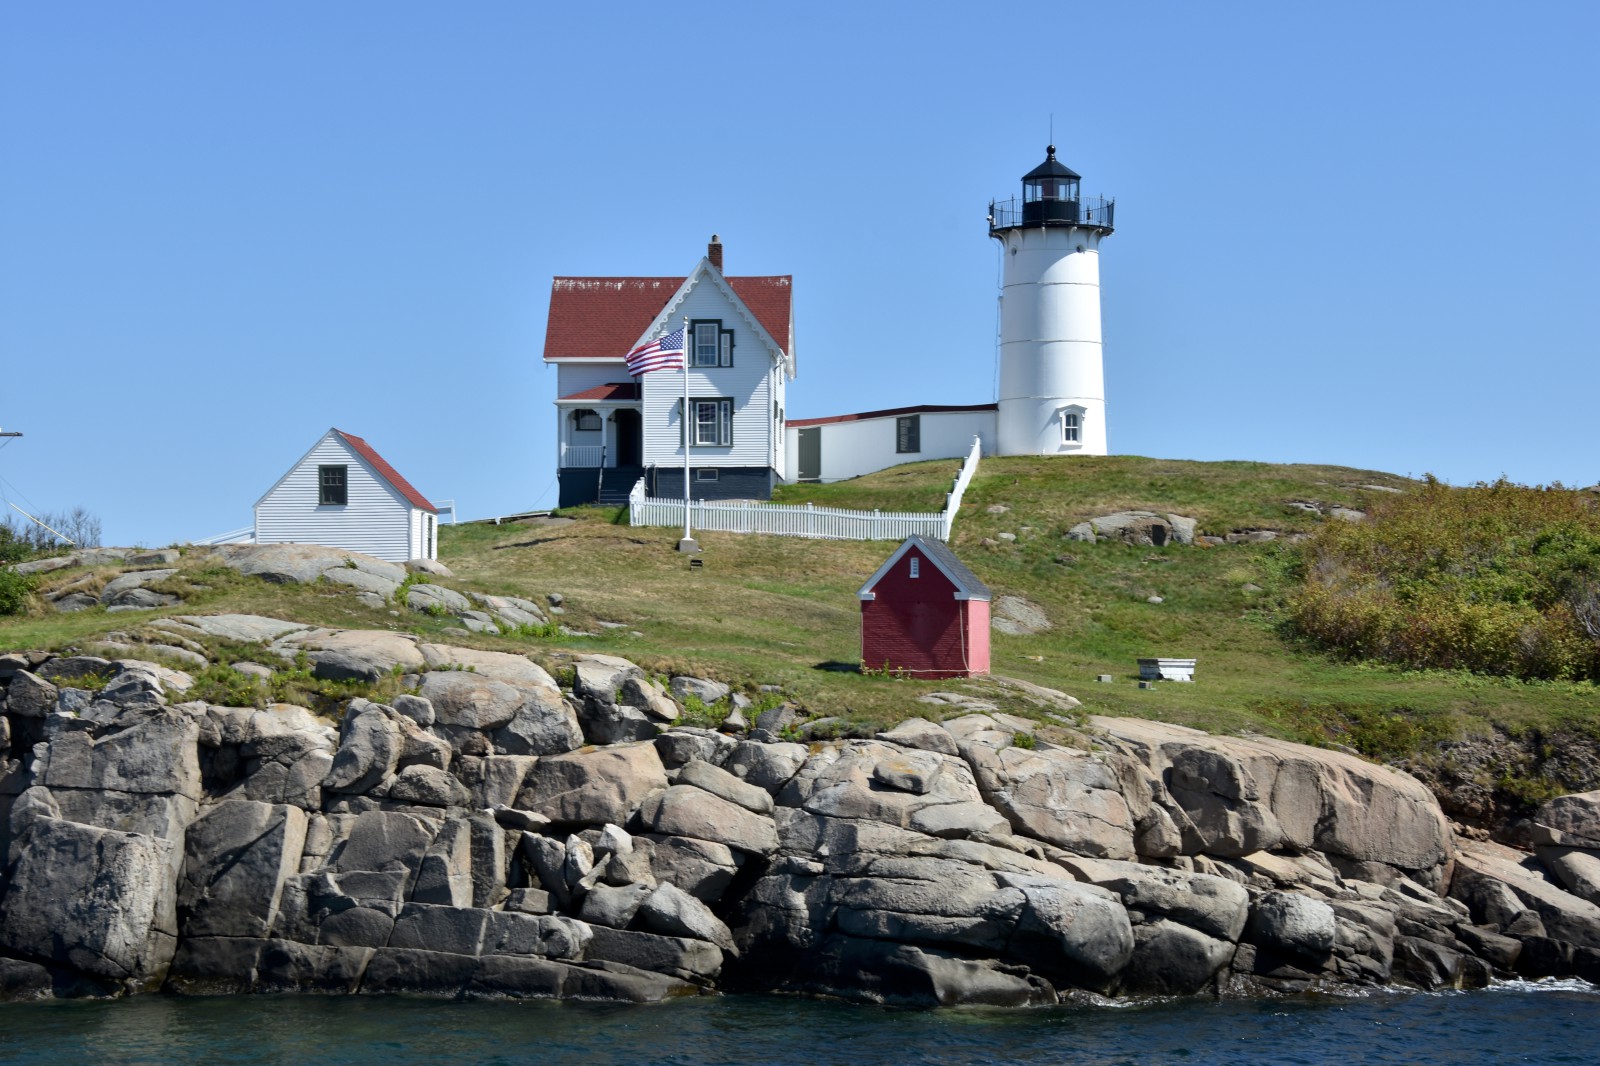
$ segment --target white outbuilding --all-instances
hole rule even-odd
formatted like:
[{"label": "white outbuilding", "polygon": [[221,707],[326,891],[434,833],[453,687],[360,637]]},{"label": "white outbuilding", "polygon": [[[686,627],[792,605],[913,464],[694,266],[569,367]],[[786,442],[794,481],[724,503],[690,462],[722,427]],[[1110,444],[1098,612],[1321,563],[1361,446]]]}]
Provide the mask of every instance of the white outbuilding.
[{"label": "white outbuilding", "polygon": [[438,510],[363,439],[333,428],[257,501],[254,510],[254,543],[305,543],[341,548],[396,562],[417,558],[436,559]]}]

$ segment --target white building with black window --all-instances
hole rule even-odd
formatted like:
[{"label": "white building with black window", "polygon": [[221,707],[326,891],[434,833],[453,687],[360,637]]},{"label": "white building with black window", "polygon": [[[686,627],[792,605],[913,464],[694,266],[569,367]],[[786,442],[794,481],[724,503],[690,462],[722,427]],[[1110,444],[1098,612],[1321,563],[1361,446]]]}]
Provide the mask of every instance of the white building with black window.
[{"label": "white building with black window", "polygon": [[332,428],[257,501],[254,510],[254,543],[304,543],[341,548],[396,562],[419,558],[436,559],[438,510],[362,438]]},{"label": "white building with black window", "polygon": [[[787,276],[724,276],[721,244],[714,236],[704,257],[687,277],[556,277],[553,284],[543,360],[557,370],[559,505],[621,502],[641,476],[652,496],[683,497],[684,441],[688,434],[692,496],[704,499],[767,499],[786,468],[784,417],[786,385],[795,375],[791,278]],[[625,366],[626,352],[688,323],[687,347],[688,411],[684,410],[685,374],[677,371],[657,371],[630,379]]]},{"label": "white building with black window", "polygon": [[963,457],[970,451],[974,438],[981,439],[983,454],[995,454],[995,403],[969,406],[924,405],[787,421],[788,442],[787,454],[793,457],[787,481],[831,482],[855,477],[895,465],[927,459]]}]

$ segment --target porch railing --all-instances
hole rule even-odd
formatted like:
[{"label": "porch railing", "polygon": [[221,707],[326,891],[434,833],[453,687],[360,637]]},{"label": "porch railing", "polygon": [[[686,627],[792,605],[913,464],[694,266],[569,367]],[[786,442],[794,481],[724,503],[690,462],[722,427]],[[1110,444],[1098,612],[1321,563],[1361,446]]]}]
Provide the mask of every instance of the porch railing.
[{"label": "porch railing", "polygon": [[570,467],[590,468],[603,466],[604,448],[600,445],[571,445],[563,443],[560,452],[560,464],[563,468]]}]

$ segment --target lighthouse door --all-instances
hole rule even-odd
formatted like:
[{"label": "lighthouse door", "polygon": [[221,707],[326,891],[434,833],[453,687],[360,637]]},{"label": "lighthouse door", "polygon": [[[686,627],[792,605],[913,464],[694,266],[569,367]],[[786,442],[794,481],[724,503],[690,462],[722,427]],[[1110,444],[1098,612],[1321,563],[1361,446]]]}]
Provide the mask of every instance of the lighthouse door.
[{"label": "lighthouse door", "polygon": [[820,481],[821,465],[821,427],[812,427],[798,429],[798,481]]}]

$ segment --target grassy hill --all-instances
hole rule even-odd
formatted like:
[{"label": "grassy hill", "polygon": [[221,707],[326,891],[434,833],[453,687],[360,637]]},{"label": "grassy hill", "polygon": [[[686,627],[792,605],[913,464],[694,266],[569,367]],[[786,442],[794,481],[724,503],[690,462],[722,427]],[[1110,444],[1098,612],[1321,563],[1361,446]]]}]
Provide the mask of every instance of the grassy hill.
[{"label": "grassy hill", "polygon": [[[1437,739],[1503,726],[1514,731],[1588,723],[1594,688],[1586,684],[1524,683],[1458,673],[1415,671],[1340,661],[1288,642],[1278,628],[1293,534],[1313,532],[1325,519],[1296,502],[1363,509],[1395,490],[1411,491],[1414,484],[1387,474],[1331,466],[1181,462],[1125,457],[985,460],[968,492],[952,540],[957,553],[1000,595],[1019,595],[1041,606],[1054,626],[1033,636],[994,635],[993,671],[1070,692],[1091,712],[1152,717],[1222,731],[1253,730],[1302,740],[1345,743],[1381,757],[1409,753]],[[893,546],[703,533],[704,568],[693,570],[671,548],[679,533],[614,524],[615,513],[582,508],[571,525],[553,527],[467,526],[448,531],[442,557],[459,575],[492,591],[561,589],[589,619],[625,623],[585,642],[653,665],[782,684],[818,711],[873,722],[904,714],[924,692],[984,685],[864,676],[848,669],[859,657],[859,606],[853,593]],[[1202,534],[1273,528],[1285,536],[1273,543],[1156,548],[1068,541],[1063,533],[1081,520],[1126,508],[1194,516]],[[958,467],[954,460],[906,465],[841,484],[783,488],[781,501],[887,509],[936,509]],[[1137,689],[1135,659],[1155,654],[1198,657],[1198,684]]]},{"label": "grassy hill", "polygon": [[[1595,689],[1587,683],[1527,682],[1345,662],[1288,641],[1280,627],[1296,547],[1287,540],[1329,521],[1305,506],[1364,508],[1390,493],[1415,491],[1415,484],[1384,473],[1327,466],[1184,462],[1122,457],[985,459],[968,492],[952,538],[955,550],[999,595],[1020,595],[1043,609],[1053,627],[1031,636],[993,635],[993,672],[1072,693],[1090,713],[1152,717],[1218,731],[1253,731],[1314,742],[1347,744],[1378,757],[1422,751],[1436,740],[1479,732],[1589,728]],[[1030,707],[1017,693],[988,682],[922,682],[859,673],[859,587],[893,545],[704,533],[703,567],[692,569],[673,549],[678,530],[629,528],[615,511],[586,507],[555,520],[442,529],[440,558],[456,572],[456,587],[536,597],[560,591],[570,607],[563,622],[595,636],[542,638],[450,637],[454,642],[554,656],[567,651],[601,651],[629,657],[656,671],[699,673],[746,685],[779,684],[814,711],[871,725],[930,711],[916,697],[938,690],[970,690],[1021,712]],[[362,605],[337,589],[275,586],[239,577],[196,554],[181,563],[212,587],[173,613],[243,610],[324,624],[440,631],[447,621]],[[867,508],[936,510],[959,464],[954,460],[912,464],[833,486],[787,486],[781,500]],[[1271,528],[1282,535],[1273,543],[1151,547],[1069,541],[1064,532],[1083,520],[1127,508],[1196,517],[1203,535]],[[63,646],[138,624],[129,616],[90,611],[66,616],[38,614],[0,621],[0,647]],[[1196,684],[1137,688],[1135,658],[1149,655],[1193,656],[1199,660]]]}]

